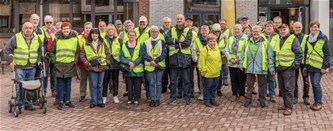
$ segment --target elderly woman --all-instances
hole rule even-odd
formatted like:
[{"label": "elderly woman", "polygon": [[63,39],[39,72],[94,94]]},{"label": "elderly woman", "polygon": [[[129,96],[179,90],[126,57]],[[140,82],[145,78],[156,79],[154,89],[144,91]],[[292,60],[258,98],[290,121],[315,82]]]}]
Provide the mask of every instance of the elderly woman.
[{"label": "elderly woman", "polygon": [[144,74],[142,53],[143,53],[141,44],[137,43],[136,40],[136,33],[133,31],[129,31],[128,34],[128,41],[127,41],[122,45],[122,49],[120,55],[120,62],[125,65],[129,66],[130,70],[131,71],[125,72],[124,72],[126,83],[126,85],[128,89],[128,104],[132,104],[133,103],[137,105],[141,96],[141,86],[142,78]]},{"label": "elderly woman", "polygon": [[107,95],[107,92],[108,86],[110,82],[110,78],[113,80],[111,81],[113,86],[112,90],[113,96],[113,102],[115,103],[119,103],[118,95],[119,77],[119,68],[120,60],[119,56],[120,54],[121,48],[119,40],[117,36],[117,31],[116,27],[112,24],[110,24],[106,27],[107,35],[104,37],[104,41],[109,49],[111,56],[110,63],[111,61],[109,70],[106,70],[105,73],[103,84],[103,103],[105,103]]},{"label": "elderly woman", "polygon": [[243,47],[246,43],[247,39],[247,36],[243,33],[242,32],[242,25],[238,24],[237,23],[234,27],[234,31],[233,36],[229,37],[228,44],[228,51],[231,57],[229,58],[228,59],[228,63],[230,75],[231,79],[232,93],[231,101],[233,102],[239,99],[240,102],[243,102],[245,99],[245,86],[246,76],[244,72],[244,71],[241,70],[238,64],[239,64],[240,59]]},{"label": "elderly woman", "polygon": [[313,88],[314,102],[315,103],[309,107],[314,111],[318,111],[322,109],[322,90],[320,82],[323,75],[327,73],[330,66],[329,62],[330,62],[329,42],[327,36],[320,31],[320,24],[318,21],[314,21],[310,23],[310,32],[305,49],[305,59],[306,67],[305,71],[307,71],[310,76],[311,84]]},{"label": "elderly woman", "polygon": [[103,88],[104,72],[109,68],[108,66],[110,63],[110,54],[109,50],[103,40],[98,29],[92,29],[89,34],[87,43],[83,45],[83,48],[81,49],[80,58],[82,62],[86,65],[86,70],[88,71],[91,95],[90,108],[93,108],[97,106],[101,107],[105,107],[105,103],[103,103],[102,94]]},{"label": "elderly woman", "polygon": [[220,51],[218,47],[217,46],[217,38],[214,34],[209,34],[207,37],[207,42],[208,40],[207,46],[202,48],[199,59],[199,69],[203,78],[203,84],[204,88],[203,89],[204,105],[208,107],[214,106],[218,106],[219,105],[216,101],[215,99],[216,95],[216,91],[218,87],[220,74],[222,63],[222,61]]},{"label": "elderly woman", "polygon": [[[71,102],[70,100],[71,94],[71,83],[72,77],[76,75],[76,70],[75,65],[77,62],[79,58],[79,46],[78,42],[77,35],[74,31],[71,31],[71,24],[68,22],[62,22],[61,29],[61,31],[60,31],[55,34],[56,38],[53,42],[51,49],[51,58],[52,62],[54,65],[53,74],[56,78],[57,84],[57,93],[59,101],[58,108],[60,110],[62,110],[64,104],[67,107],[74,108],[74,106]],[[65,93],[66,95],[66,100],[65,104],[63,103],[64,95]]]},{"label": "elderly woman", "polygon": [[165,63],[165,59],[167,54],[166,47],[164,41],[161,40],[159,36],[159,28],[156,26],[152,26],[150,30],[150,32],[151,36],[143,47],[143,55],[145,60],[144,62],[145,64],[146,78],[149,84],[149,93],[151,100],[149,106],[152,107],[156,107],[160,105],[160,101],[162,89],[162,79],[164,68],[166,67]]}]

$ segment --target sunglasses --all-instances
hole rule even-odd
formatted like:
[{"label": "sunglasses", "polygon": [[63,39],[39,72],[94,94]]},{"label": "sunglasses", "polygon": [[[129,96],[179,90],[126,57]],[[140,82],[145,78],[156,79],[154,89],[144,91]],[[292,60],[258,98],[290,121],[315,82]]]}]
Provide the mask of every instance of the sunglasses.
[{"label": "sunglasses", "polygon": [[54,22],[44,22],[47,24],[52,24]]}]

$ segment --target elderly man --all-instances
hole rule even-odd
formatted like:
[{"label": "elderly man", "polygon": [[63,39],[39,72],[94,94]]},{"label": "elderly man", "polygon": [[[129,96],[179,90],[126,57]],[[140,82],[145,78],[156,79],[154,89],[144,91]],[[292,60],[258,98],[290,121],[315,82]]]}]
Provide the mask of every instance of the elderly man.
[{"label": "elderly man", "polygon": [[[301,73],[303,80],[303,96],[304,104],[306,105],[310,105],[309,98],[309,82],[308,75],[303,73],[303,71],[305,67],[305,63],[303,58],[301,65],[301,67],[296,69],[295,76],[296,74],[295,83],[294,100],[293,104],[294,103],[295,105],[298,101],[298,81],[299,71],[300,69]],[[293,26],[294,34],[297,37],[303,51],[305,50],[305,47],[308,36],[307,34],[302,33],[302,29],[303,27],[301,22],[295,22]],[[305,58],[304,54],[303,57],[304,58]]]},{"label": "elderly man", "polygon": [[45,33],[43,29],[39,27],[39,25],[40,17],[36,14],[32,14],[30,17],[30,21],[33,25],[33,29],[34,33],[36,33],[42,41],[43,42],[47,41],[47,38],[45,37]]},{"label": "elderly man", "polygon": [[104,38],[106,34],[106,22],[104,21],[100,21],[98,25],[98,28],[100,32],[101,37]]},{"label": "elderly man", "polygon": [[272,49],[267,40],[260,36],[261,32],[261,27],[257,25],[256,25],[252,27],[252,34],[254,36],[250,38],[247,42],[248,42],[244,48],[242,52],[241,60],[240,63],[240,67],[242,67],[247,77],[247,84],[248,86],[246,95],[246,99],[244,103],[244,107],[248,107],[253,104],[252,103],[252,93],[254,89],[254,85],[257,78],[258,79],[259,99],[259,104],[262,109],[266,106],[265,100],[266,102],[265,93],[264,83],[265,81],[265,77],[269,71],[271,75],[275,75],[273,57],[273,53]]},{"label": "elderly man", "polygon": [[277,16],[273,18],[273,20],[275,32],[279,33],[279,28],[282,24],[282,18],[279,16]]},{"label": "elderly man", "polygon": [[[15,79],[24,79],[33,80],[35,77],[37,64],[40,65],[41,63],[41,54],[42,56],[41,48],[42,42],[36,34],[37,33],[33,33],[33,24],[29,22],[25,22],[22,27],[22,32],[18,33],[17,33],[10,39],[6,45],[4,52],[6,57],[7,57],[7,62],[10,63],[9,66],[12,71],[15,71]],[[23,104],[23,101],[19,94],[20,94],[20,89],[18,85],[16,85],[16,93],[18,104],[19,109],[19,113],[21,113],[21,109]],[[35,110],[29,102],[29,101],[24,100],[25,110]]]},{"label": "elderly man", "polygon": [[191,68],[190,70],[191,60],[191,52],[190,48],[192,37],[192,30],[186,27],[185,26],[185,19],[184,15],[180,14],[179,13],[176,17],[177,22],[176,26],[171,28],[171,37],[169,34],[166,38],[166,42],[169,46],[169,54],[170,78],[171,82],[170,86],[171,90],[169,104],[172,104],[176,102],[178,77],[182,78],[183,84],[183,91],[185,103],[187,105],[191,104],[190,103],[190,74]]},{"label": "elderly man", "polygon": [[286,115],[290,115],[292,114],[295,85],[295,71],[301,64],[303,53],[298,40],[295,35],[291,35],[290,33],[289,26],[286,24],[282,24],[279,28],[280,40],[276,46],[274,48],[276,55],[275,62],[276,70],[278,74],[279,92],[283,94],[281,94],[283,98],[284,104],[283,106],[279,107],[279,110],[284,110],[283,114]]},{"label": "elderly man", "polygon": [[[163,27],[160,28],[160,34],[162,34],[162,35],[161,39],[165,40],[165,36],[170,35],[169,33],[171,32],[172,22],[171,18],[167,17],[164,17],[163,20]],[[163,74],[162,85],[162,93],[163,93],[167,92],[169,81],[169,68],[170,67],[166,66],[165,70]],[[166,64],[167,66],[169,62],[169,59],[168,54],[165,59]],[[167,47],[167,55],[169,51]]]},{"label": "elderly man", "polygon": [[251,27],[249,24],[249,17],[247,16],[244,16],[240,17],[241,22],[240,20],[240,22],[244,30],[245,27]]},{"label": "elderly man", "polygon": [[123,30],[123,25],[122,21],[118,19],[118,20],[115,21],[115,25],[117,30],[117,33],[120,34]]}]

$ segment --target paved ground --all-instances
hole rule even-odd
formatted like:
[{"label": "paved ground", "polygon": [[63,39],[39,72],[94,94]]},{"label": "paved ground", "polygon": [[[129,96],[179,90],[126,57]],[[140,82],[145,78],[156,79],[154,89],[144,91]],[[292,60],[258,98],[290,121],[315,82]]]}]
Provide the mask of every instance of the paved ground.
[{"label": "paved ground", "polygon": [[[0,130],[93,130],[333,130],[333,99],[332,92],[333,74],[325,75],[322,80],[323,92],[323,98],[324,106],[321,111],[315,112],[309,109],[309,107],[301,103],[296,104],[292,115],[286,117],[280,112],[277,109],[282,100],[278,99],[277,103],[268,103],[268,107],[263,109],[258,107],[256,101],[251,108],[244,108],[242,103],[229,101],[231,94],[230,86],[223,88],[223,97],[218,97],[218,101],[221,105],[215,108],[208,108],[203,106],[201,102],[195,99],[190,106],[184,106],[183,100],[178,100],[175,106],[166,104],[169,93],[163,95],[161,107],[153,108],[148,107],[148,102],[143,101],[137,106],[127,106],[125,98],[121,96],[120,99],[122,103],[118,104],[111,103],[111,96],[110,94],[105,108],[98,108],[90,109],[88,100],[82,103],[78,102],[79,96],[78,81],[73,78],[72,101],[76,108],[72,109],[64,109],[59,112],[53,104],[54,99],[47,93],[48,105],[48,112],[45,116],[40,109],[32,112],[28,111],[24,111],[18,118],[14,118],[13,115],[8,113],[7,106],[7,102],[10,97],[10,88],[12,84],[10,81],[11,74],[8,70],[4,75],[0,74]],[[123,94],[124,90],[124,84],[120,84],[120,93]],[[310,97],[312,102],[313,95],[311,90]],[[197,92],[195,95],[198,96]]]}]

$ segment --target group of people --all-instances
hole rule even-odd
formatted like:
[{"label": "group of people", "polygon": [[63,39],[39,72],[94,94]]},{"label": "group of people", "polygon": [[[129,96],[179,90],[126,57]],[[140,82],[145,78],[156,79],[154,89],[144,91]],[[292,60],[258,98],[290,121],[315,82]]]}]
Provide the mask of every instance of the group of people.
[{"label": "group of people", "polygon": [[[216,95],[222,96],[221,87],[229,85],[228,80],[229,72],[231,81],[232,95],[230,102],[241,101],[245,107],[250,107],[253,102],[253,94],[256,94],[255,87],[257,81],[259,96],[259,106],[265,108],[267,103],[266,96],[272,102],[276,102],[276,94],[275,87],[279,87],[279,94],[283,99],[283,104],[280,108],[285,116],[292,114],[293,104],[298,103],[298,76],[300,71],[303,79],[303,100],[305,105],[310,105],[309,96],[309,76],[312,85],[314,96],[314,103],[309,107],[316,111],[322,109],[322,90],[320,82],[322,75],[328,72],[330,55],[328,38],[320,30],[320,24],[317,20],[310,23],[310,34],[302,34],[302,23],[296,21],[291,30],[287,24],[282,24],[282,17],[275,17],[273,21],[259,22],[253,26],[249,26],[249,17],[242,16],[233,28],[233,32],[226,28],[227,20],[223,19],[212,25],[204,25],[199,28],[194,26],[192,18],[185,18],[181,13],[175,17],[176,25],[172,27],[172,19],[168,17],[163,17],[163,27],[148,26],[148,19],[144,16],[139,17],[139,26],[135,27],[131,20],[127,20],[123,23],[119,20],[109,24],[103,21],[99,21],[98,28],[94,28],[91,22],[84,23],[83,31],[79,33],[73,30],[70,22],[58,22],[54,27],[54,20],[52,16],[47,15],[44,19],[45,26],[39,27],[39,18],[38,14],[32,14],[29,22],[25,22],[22,27],[22,31],[14,35],[8,42],[4,50],[11,69],[15,71],[15,78],[21,78],[34,79],[38,72],[41,63],[45,63],[45,69],[50,75],[51,91],[59,110],[65,107],[75,108],[71,101],[71,85],[72,77],[77,76],[80,80],[80,102],[85,101],[88,81],[90,92],[90,108],[99,107],[105,107],[108,91],[112,92],[114,103],[120,103],[118,97],[119,75],[122,71],[127,90],[124,95],[128,97],[127,104],[139,104],[141,97],[141,86],[143,84],[150,107],[160,106],[161,94],[170,89],[168,104],[174,104],[178,98],[183,98],[186,105],[191,105],[191,98],[194,98],[194,70],[197,74],[199,94],[198,99],[203,101],[203,105],[210,107],[220,105],[216,100]],[[35,110],[28,101],[24,101],[24,109],[29,110]],[[46,76],[43,87],[46,94],[48,78]],[[18,97],[20,113],[23,105],[22,99]],[[18,85],[15,93],[19,93]],[[292,29],[294,34],[289,33]]]}]

